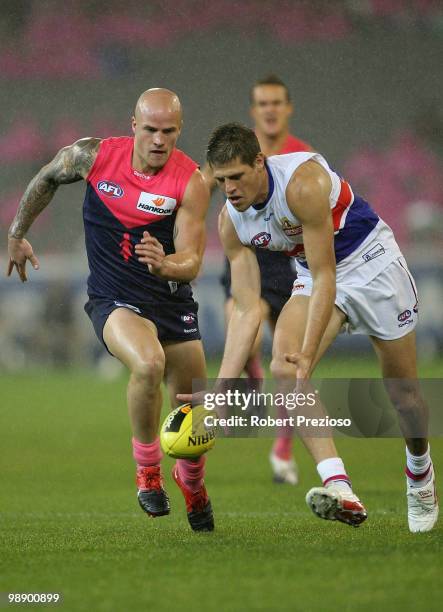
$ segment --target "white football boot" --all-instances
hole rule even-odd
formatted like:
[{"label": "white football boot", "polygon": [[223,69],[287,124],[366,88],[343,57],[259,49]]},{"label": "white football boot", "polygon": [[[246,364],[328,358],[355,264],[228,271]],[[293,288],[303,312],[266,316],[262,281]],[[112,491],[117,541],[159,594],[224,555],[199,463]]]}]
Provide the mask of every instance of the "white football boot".
[{"label": "white football boot", "polygon": [[273,481],[277,483],[284,483],[292,485],[297,485],[299,480],[298,475],[298,469],[293,457],[289,460],[284,460],[278,457],[275,453],[271,452],[269,457],[273,474]]},{"label": "white football boot", "polygon": [[367,519],[367,513],[359,498],[355,495],[351,489],[338,487],[333,485],[326,487],[316,487],[311,489],[306,496],[306,503],[318,517],[328,520],[336,520],[352,526],[357,527]]},{"label": "white football boot", "polygon": [[408,522],[410,531],[414,533],[430,531],[434,526],[437,520],[439,512],[439,507],[435,484],[435,475],[432,467],[432,476],[429,482],[425,485],[421,487],[414,487],[407,483]]}]

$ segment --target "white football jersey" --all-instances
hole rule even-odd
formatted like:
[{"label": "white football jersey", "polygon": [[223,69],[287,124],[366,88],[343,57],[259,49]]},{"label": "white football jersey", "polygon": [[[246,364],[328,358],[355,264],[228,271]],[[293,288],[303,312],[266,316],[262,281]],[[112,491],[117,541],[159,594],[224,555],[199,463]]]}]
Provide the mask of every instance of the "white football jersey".
[{"label": "white football jersey", "polygon": [[286,199],[286,188],[296,169],[308,160],[313,160],[320,164],[329,174],[332,184],[329,198],[334,229],[334,246],[337,265],[337,276],[339,276],[340,262],[344,263],[355,253],[359,254],[355,264],[366,262],[372,256],[360,251],[365,248],[366,243],[378,237],[383,238],[384,249],[389,251],[389,257],[384,259],[383,265],[401,254],[390,229],[378,216],[364,199],[354,194],[350,185],[333,170],[329,166],[323,156],[314,152],[297,152],[288,154],[272,156],[266,159],[266,168],[269,179],[269,190],[267,200],[260,204],[250,206],[245,212],[238,212],[227,199],[226,207],[240,240],[243,244],[257,248],[281,251],[296,258],[297,265],[307,269],[303,243],[303,233],[301,223],[289,208]]}]

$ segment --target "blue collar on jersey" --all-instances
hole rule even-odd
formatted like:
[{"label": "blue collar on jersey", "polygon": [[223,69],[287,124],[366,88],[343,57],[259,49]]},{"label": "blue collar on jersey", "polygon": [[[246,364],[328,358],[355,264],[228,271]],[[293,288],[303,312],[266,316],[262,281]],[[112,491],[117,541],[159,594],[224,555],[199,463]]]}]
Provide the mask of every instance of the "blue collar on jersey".
[{"label": "blue collar on jersey", "polygon": [[265,159],[265,167],[268,175],[269,187],[267,196],[264,202],[253,205],[251,206],[256,210],[262,210],[267,204],[271,198],[273,194],[274,190],[274,180],[272,174],[266,161]]}]

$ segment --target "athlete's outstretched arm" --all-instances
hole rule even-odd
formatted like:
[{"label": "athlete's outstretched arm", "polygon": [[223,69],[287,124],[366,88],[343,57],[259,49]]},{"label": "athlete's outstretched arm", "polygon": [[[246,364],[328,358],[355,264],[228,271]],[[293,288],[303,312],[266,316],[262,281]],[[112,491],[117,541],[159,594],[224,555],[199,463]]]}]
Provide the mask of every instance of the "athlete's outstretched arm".
[{"label": "athlete's outstretched arm", "polygon": [[315,162],[307,162],[296,170],[286,190],[286,197],[290,209],[302,223],[304,248],[307,261],[313,280],[313,289],[310,299],[306,327],[301,352],[289,357],[289,360],[297,365],[297,378],[306,378],[310,376],[315,358],[323,335],[331,317],[334,305],[336,292],[336,266],[334,248],[334,236],[329,197],[331,189],[331,181],[327,173]]},{"label": "athlete's outstretched arm", "polygon": [[96,138],[84,138],[60,150],[52,161],[41,169],[29,184],[20,202],[17,212],[8,232],[8,243],[9,261],[7,275],[11,274],[14,267],[16,267],[21,280],[26,281],[26,262],[28,258],[36,270],[39,264],[30,244],[24,237],[34,221],[49,203],[53,197],[59,185],[73,183],[86,177],[95,159],[101,140]]},{"label": "athlete's outstretched arm", "polygon": [[261,322],[260,287],[260,273],[255,252],[241,243],[225,206],[219,215],[219,234],[226,255],[230,261],[231,271],[231,291],[234,305],[231,317],[228,324],[224,353],[219,373],[219,378],[239,378],[250,354],[253,345]]},{"label": "athlete's outstretched arm", "polygon": [[174,230],[174,238],[175,254],[165,255],[161,243],[154,237],[145,232],[141,243],[136,245],[135,249],[140,262],[147,264],[151,273],[167,280],[189,282],[197,276],[201,266],[205,245],[205,219],[209,204],[209,191],[200,171],[196,170],[189,181],[184,194],[182,202],[177,212]]}]

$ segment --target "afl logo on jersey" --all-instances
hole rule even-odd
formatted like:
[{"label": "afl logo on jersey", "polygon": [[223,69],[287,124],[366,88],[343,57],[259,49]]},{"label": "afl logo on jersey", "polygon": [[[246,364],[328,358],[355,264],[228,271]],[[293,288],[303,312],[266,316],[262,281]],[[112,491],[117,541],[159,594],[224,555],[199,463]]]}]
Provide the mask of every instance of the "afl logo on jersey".
[{"label": "afl logo on jersey", "polygon": [[261,232],[257,234],[251,239],[251,243],[254,247],[259,248],[266,248],[270,242],[271,240],[271,234],[270,234],[266,232]]},{"label": "afl logo on jersey", "polygon": [[124,195],[124,191],[122,187],[115,183],[106,180],[102,180],[98,182],[97,187],[98,191],[109,197],[118,198],[122,197]]}]

